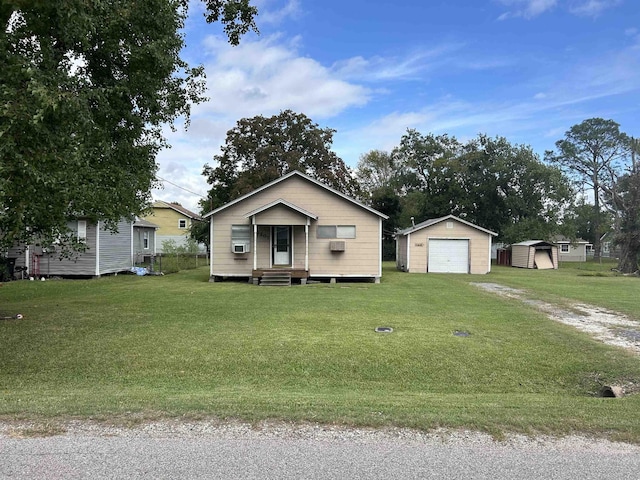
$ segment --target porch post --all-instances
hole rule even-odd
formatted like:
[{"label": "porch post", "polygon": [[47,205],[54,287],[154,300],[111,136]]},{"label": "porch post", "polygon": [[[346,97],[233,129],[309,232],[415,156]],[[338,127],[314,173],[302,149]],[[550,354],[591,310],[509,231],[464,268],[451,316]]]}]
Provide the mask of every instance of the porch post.
[{"label": "porch post", "polygon": [[255,216],[252,217],[254,239],[253,240],[253,269],[256,270],[257,268],[257,224],[255,224]]},{"label": "porch post", "polygon": [[305,271],[307,271],[308,273],[309,267],[309,226],[310,220],[308,216],[307,219],[305,226]]}]

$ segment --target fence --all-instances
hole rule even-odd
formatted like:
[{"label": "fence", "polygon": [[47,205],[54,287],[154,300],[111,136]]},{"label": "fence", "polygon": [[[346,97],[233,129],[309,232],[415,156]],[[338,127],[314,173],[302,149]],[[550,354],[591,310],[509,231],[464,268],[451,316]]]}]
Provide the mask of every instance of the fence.
[{"label": "fence", "polygon": [[162,273],[164,274],[175,273],[182,270],[194,269],[203,266],[209,265],[209,258],[207,254],[183,253],[165,253],[163,254],[157,254],[153,256],[146,256],[142,258],[138,258],[136,262],[136,266],[143,266],[149,269],[150,272]]}]

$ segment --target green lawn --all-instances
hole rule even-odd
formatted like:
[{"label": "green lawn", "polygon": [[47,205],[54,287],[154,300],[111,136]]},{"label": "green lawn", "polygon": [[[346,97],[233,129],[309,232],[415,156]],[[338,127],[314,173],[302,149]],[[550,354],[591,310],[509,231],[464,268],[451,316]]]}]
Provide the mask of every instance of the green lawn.
[{"label": "green lawn", "polygon": [[534,270],[497,266],[492,266],[492,273],[486,277],[490,281],[526,290],[536,294],[537,298],[563,303],[564,299],[597,305],[620,312],[640,320],[640,278],[624,276],[613,273],[611,269],[617,267],[617,262],[604,258],[601,263],[591,261],[584,263],[576,263],[566,262],[561,264],[559,270]]},{"label": "green lawn", "polygon": [[[523,303],[494,296],[473,286],[469,282],[489,281],[530,288],[530,295],[553,299],[580,298],[582,290],[591,302],[632,314],[640,286],[638,278],[580,276],[581,271],[569,268],[548,272],[497,267],[487,276],[447,275],[413,275],[397,272],[388,263],[381,283],[322,284],[281,288],[256,287],[243,282],[208,283],[208,270],[203,268],[161,277],[121,276],[82,281],[10,282],[0,287],[0,315],[23,313],[24,320],[0,320],[0,419],[47,420],[72,417],[110,419],[173,417],[237,418],[249,421],[275,419],[375,426],[390,425],[427,429],[440,427],[480,429],[498,435],[509,431],[563,434],[579,432],[640,443],[640,394],[612,400],[595,396],[601,385],[627,381],[640,382],[640,359],[552,321]],[[376,326],[393,326],[392,334],[374,333]],[[468,337],[453,336],[456,330],[470,332]]]}]

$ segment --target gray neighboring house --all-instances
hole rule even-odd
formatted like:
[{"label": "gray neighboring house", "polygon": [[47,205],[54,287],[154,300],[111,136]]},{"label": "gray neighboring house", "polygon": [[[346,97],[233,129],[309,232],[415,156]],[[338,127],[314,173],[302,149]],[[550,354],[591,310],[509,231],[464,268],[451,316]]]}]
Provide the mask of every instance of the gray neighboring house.
[{"label": "gray neighboring house", "polygon": [[563,236],[556,236],[550,240],[558,246],[558,254],[560,262],[586,262],[587,258],[587,247],[592,245],[589,242],[580,238],[572,241],[572,240]]},{"label": "gray neighboring house", "polygon": [[80,217],[68,223],[70,230],[75,233],[77,239],[86,244],[86,250],[75,255],[71,258],[60,259],[60,253],[56,245],[46,246],[35,244],[24,246],[17,246],[10,249],[7,257],[15,259],[15,269],[26,267],[26,271],[14,274],[15,278],[35,276],[92,277],[129,271],[133,265],[133,223],[128,220],[123,220],[118,223],[118,233],[113,233],[105,228],[103,222],[93,223],[85,218]]},{"label": "gray neighboring house", "polygon": [[133,245],[134,263],[142,263],[149,260],[149,258],[156,255],[156,232],[159,228],[159,226],[147,220],[137,218],[133,225]]}]

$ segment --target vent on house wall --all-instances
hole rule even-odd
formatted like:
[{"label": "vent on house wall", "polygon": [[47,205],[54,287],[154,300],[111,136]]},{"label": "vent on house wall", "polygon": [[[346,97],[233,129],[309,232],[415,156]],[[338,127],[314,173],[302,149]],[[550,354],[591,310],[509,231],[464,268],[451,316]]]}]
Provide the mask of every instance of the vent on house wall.
[{"label": "vent on house wall", "polygon": [[344,252],[346,247],[345,242],[343,241],[331,241],[330,244],[330,251],[335,252]]}]

